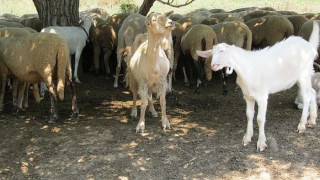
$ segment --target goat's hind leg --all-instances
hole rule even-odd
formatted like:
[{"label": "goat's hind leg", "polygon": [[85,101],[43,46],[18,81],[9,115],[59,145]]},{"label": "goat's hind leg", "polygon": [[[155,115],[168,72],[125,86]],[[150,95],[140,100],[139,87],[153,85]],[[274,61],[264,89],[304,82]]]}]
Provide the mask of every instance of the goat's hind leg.
[{"label": "goat's hind leg", "polygon": [[[299,133],[303,133],[306,129],[307,119],[308,117],[310,104],[312,95],[311,95],[312,93],[308,86],[307,86],[304,84],[300,84],[300,86],[299,86],[303,102],[302,116],[301,117],[300,122],[298,126],[298,131]],[[311,107],[312,113],[313,113],[312,115],[313,117],[311,118],[317,117],[314,114],[314,112],[317,110],[314,110],[314,107]],[[312,106],[314,106],[313,104]],[[311,89],[311,86],[310,87]]]},{"label": "goat's hind leg", "polygon": [[316,125],[317,113],[318,108],[316,100],[316,93],[314,89],[312,88],[309,89],[311,95],[310,104],[309,118],[307,123],[307,127],[312,128]]}]

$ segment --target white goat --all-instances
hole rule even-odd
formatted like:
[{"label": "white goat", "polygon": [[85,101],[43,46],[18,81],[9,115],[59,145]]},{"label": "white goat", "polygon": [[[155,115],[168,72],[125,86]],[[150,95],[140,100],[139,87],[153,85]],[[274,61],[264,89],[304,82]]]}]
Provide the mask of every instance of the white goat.
[{"label": "white goat", "polygon": [[129,61],[126,76],[126,82],[133,94],[133,103],[131,116],[137,117],[136,101],[138,93],[139,93],[142,102],[139,122],[136,128],[136,132],[143,132],[145,128],[145,110],[149,101],[149,108],[155,118],[157,115],[153,105],[152,94],[154,91],[160,98],[160,103],[162,114],[161,120],[163,129],[170,128],[170,124],[166,115],[166,101],[165,97],[168,85],[166,78],[170,68],[170,63],[165,53],[164,49],[162,49],[162,40],[171,32],[174,25],[173,21],[167,18],[172,12],[167,14],[153,13],[149,14],[145,22],[148,34],[147,36],[147,40],[142,43],[134,53]]},{"label": "white goat", "polygon": [[233,67],[237,74],[237,83],[242,90],[244,98],[246,102],[247,126],[247,130],[242,142],[245,146],[249,144],[253,135],[253,123],[255,100],[259,106],[257,120],[259,127],[259,135],[257,145],[257,149],[262,151],[267,147],[264,127],[266,115],[268,95],[274,93],[287,89],[298,83],[304,104],[302,114],[298,128],[298,132],[301,133],[305,131],[309,113],[308,127],[315,126],[317,115],[317,105],[315,99],[315,92],[311,85],[311,77],[313,73],[313,62],[317,55],[317,50],[319,42],[319,26],[315,23],[313,27],[313,31],[308,42],[300,37],[292,36],[287,39],[280,42],[271,47],[256,51],[248,51],[241,48],[223,43],[214,46],[212,50],[204,51],[197,51],[198,55],[205,57],[212,56],[211,68],[214,72],[225,67]]},{"label": "white goat", "polygon": [[47,27],[41,30],[41,32],[45,32],[57,34],[65,40],[68,44],[68,45],[70,52],[70,56],[74,54],[75,54],[75,57],[73,73],[74,82],[77,83],[81,83],[79,79],[78,78],[78,72],[77,74],[78,69],[79,61],[82,51],[85,46],[89,36],[89,31],[92,25],[95,25],[93,19],[89,17],[86,17],[81,23],[81,27],[73,26],[64,27],[58,26],[53,26]]}]

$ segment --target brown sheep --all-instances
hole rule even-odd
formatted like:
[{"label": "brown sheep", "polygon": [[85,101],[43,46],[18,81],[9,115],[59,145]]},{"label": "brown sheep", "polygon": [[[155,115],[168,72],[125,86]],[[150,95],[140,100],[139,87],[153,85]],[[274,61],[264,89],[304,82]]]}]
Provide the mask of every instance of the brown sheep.
[{"label": "brown sheep", "polygon": [[166,78],[170,68],[170,63],[164,51],[161,47],[161,43],[163,38],[170,34],[174,25],[173,21],[168,18],[171,12],[169,14],[151,13],[147,16],[145,23],[148,35],[148,40],[141,44],[129,61],[126,76],[126,82],[133,94],[133,103],[131,116],[137,117],[137,113],[136,100],[139,93],[142,102],[139,122],[136,128],[136,132],[143,132],[145,128],[145,110],[149,101],[149,108],[153,116],[158,116],[153,106],[152,93],[155,92],[160,98],[160,102],[162,115],[161,120],[163,129],[170,128],[170,124],[166,114],[166,101],[165,97],[167,88],[167,83]]},{"label": "brown sheep", "polygon": [[294,35],[298,35],[298,33],[301,27],[305,22],[309,20],[308,18],[307,18],[303,15],[290,15],[288,16],[284,16],[292,23],[294,30]]},{"label": "brown sheep", "polygon": [[[75,118],[78,114],[78,108],[76,102],[76,98],[74,86],[72,79],[72,74],[69,59],[69,49],[67,43],[57,35],[48,33],[33,33],[28,35],[15,38],[14,37],[4,38],[0,40],[0,62],[7,67],[14,75],[16,77],[25,82],[34,83],[45,81],[47,86],[48,86],[51,97],[51,114],[49,122],[52,123],[58,118],[57,108],[56,110],[57,96],[62,100],[64,99],[64,85],[65,80],[71,89],[72,107],[72,114]],[[3,102],[4,91],[4,87],[7,77],[2,77],[1,96],[1,102]]]},{"label": "brown sheep", "polygon": [[[212,79],[212,73],[210,65],[211,59],[209,58],[203,59],[196,54],[196,50],[207,50],[212,49],[213,45],[217,44],[217,38],[215,33],[211,27],[207,25],[200,24],[198,25],[194,25],[186,31],[183,35],[181,39],[181,49],[184,56],[185,57],[183,62],[184,81],[187,86],[189,82],[186,72],[186,66],[189,65],[189,74],[191,78],[193,74],[192,71],[192,67],[196,68],[197,79],[197,83],[195,91],[196,93],[200,93],[200,86],[204,81],[204,77],[206,77],[206,80],[209,81]],[[191,61],[188,61],[189,56]]]},{"label": "brown sheep", "polygon": [[96,73],[98,73],[100,68],[100,62],[99,58],[102,50],[103,54],[103,56],[105,69],[107,75],[111,73],[109,65],[109,59],[113,51],[117,48],[118,38],[118,32],[123,22],[130,14],[131,13],[118,13],[120,14],[115,14],[109,17],[107,20],[96,25],[97,26],[93,28],[91,40],[93,44],[94,68]]},{"label": "brown sheep", "polygon": [[[24,87],[26,87],[26,83],[14,77],[13,78],[12,92],[13,98],[13,106],[16,112],[19,112],[20,110],[28,107],[28,100],[27,102],[28,96],[27,89]],[[0,39],[8,37],[18,37],[27,35],[31,33],[29,29],[24,28],[12,27],[9,27],[5,28],[0,28]],[[7,66],[3,65],[1,67],[0,73],[1,71],[1,77],[10,77],[13,75],[10,71]],[[34,89],[34,94],[37,102],[39,103],[40,101],[39,95],[35,93],[36,89]],[[3,104],[4,103],[1,103],[0,108],[0,112],[1,112]],[[4,79],[6,78],[1,78]]]},{"label": "brown sheep", "polygon": [[282,15],[278,12],[274,11],[263,10],[259,9],[261,10],[257,10],[250,12],[243,16],[244,21],[246,22],[252,19],[257,18],[263,17],[265,16],[276,15],[280,16]]},{"label": "brown sheep", "polygon": [[[319,24],[320,24],[320,20],[309,20],[305,22],[301,27],[298,33],[298,36],[300,36],[304,39],[308,41],[311,34],[313,27],[313,21],[315,21]],[[316,66],[314,66],[314,69],[318,72],[320,71],[320,67]],[[320,60],[319,56],[318,56],[315,61],[318,64],[320,64]],[[318,52],[320,55],[320,47],[318,47]]]},{"label": "brown sheep", "polygon": [[246,21],[247,26],[249,27],[252,32],[252,46],[256,48],[263,48],[267,46],[271,46],[280,41],[292,35],[293,35],[294,31],[292,23],[286,18],[283,16],[263,16],[265,17],[256,18]]},{"label": "brown sheep", "polygon": [[[226,43],[228,44],[237,46],[250,51],[251,50],[252,42],[252,33],[248,26],[245,23],[237,21],[227,21],[215,25],[209,26],[215,31],[218,41],[218,43]],[[223,83],[223,94],[227,96],[228,90],[226,81],[227,73],[226,75],[224,70],[223,72],[221,72]]]},{"label": "brown sheep", "polygon": [[113,87],[116,88],[118,87],[118,80],[121,69],[121,65],[123,64],[123,55],[126,54],[130,54],[132,44],[136,35],[139,34],[144,33],[146,32],[146,28],[144,24],[146,17],[142,15],[134,13],[134,14],[129,15],[124,21],[121,26],[118,33],[118,37],[117,56],[117,64],[114,83]]}]

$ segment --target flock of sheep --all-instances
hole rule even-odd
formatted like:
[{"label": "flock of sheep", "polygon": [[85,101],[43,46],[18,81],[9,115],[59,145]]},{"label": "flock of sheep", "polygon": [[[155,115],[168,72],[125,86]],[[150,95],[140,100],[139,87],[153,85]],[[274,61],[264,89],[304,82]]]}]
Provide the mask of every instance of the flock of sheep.
[{"label": "flock of sheep", "polygon": [[[77,106],[74,82],[79,84],[78,71],[80,57],[84,48],[90,42],[94,60],[82,59],[89,62],[91,70],[98,74],[104,68],[106,74],[114,73],[114,88],[118,87],[121,68],[125,75],[125,81],[133,95],[133,103],[131,116],[137,117],[136,101],[139,94],[142,102],[139,122],[136,128],[137,133],[145,130],[145,111],[148,105],[153,117],[157,116],[153,103],[153,92],[160,98],[162,128],[170,128],[170,124],[166,114],[166,94],[172,93],[172,81],[177,80],[176,73],[180,63],[185,85],[189,86],[191,81],[196,81],[195,93],[200,93],[201,85],[212,79],[212,70],[220,71],[223,82],[223,93],[227,94],[228,90],[225,77],[234,70],[237,74],[237,83],[242,90],[247,106],[248,128],[243,140],[244,145],[250,143],[253,132],[254,104],[258,103],[259,109],[257,119],[259,127],[259,138],[257,147],[261,152],[267,147],[264,126],[268,95],[289,88],[297,83],[299,87],[298,95],[295,101],[299,108],[304,110],[297,131],[302,132],[306,129],[307,119],[309,115],[308,127],[316,125],[318,94],[320,74],[314,72],[314,61],[317,57],[318,52],[319,30],[318,24],[312,22],[320,22],[320,14],[300,14],[290,11],[278,11],[272,8],[263,8],[249,7],[226,12],[222,9],[200,9],[186,14],[162,13],[151,12],[147,17],[139,14],[122,13],[110,15],[102,9],[98,8],[82,11],[79,16],[84,20],[79,26],[69,27],[52,26],[42,29],[41,24],[37,15],[26,15],[19,17],[5,13],[0,20],[0,68],[1,78],[0,113],[2,113],[4,95],[8,79],[12,77],[13,99],[13,105],[17,111],[27,107],[29,85],[33,83],[33,91],[36,101],[40,101],[38,84],[41,84],[40,93],[46,86],[50,94],[51,104],[50,122],[54,122],[59,118],[56,108],[57,98],[63,99],[65,82],[71,90],[73,117],[77,117],[79,111]],[[115,51],[117,55],[116,69],[110,70],[111,55]],[[71,68],[71,55],[75,55],[74,67]]]}]

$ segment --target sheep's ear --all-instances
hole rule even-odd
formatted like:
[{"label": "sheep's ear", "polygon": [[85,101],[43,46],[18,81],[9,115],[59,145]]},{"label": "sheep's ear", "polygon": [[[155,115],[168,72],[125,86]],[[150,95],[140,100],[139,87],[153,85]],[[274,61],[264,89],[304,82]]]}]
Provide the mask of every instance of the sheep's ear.
[{"label": "sheep's ear", "polygon": [[174,13],[174,11],[171,11],[164,14],[166,15],[164,16],[168,17]]},{"label": "sheep's ear", "polygon": [[196,50],[196,53],[198,56],[206,58],[212,56],[212,49],[204,51]]}]

